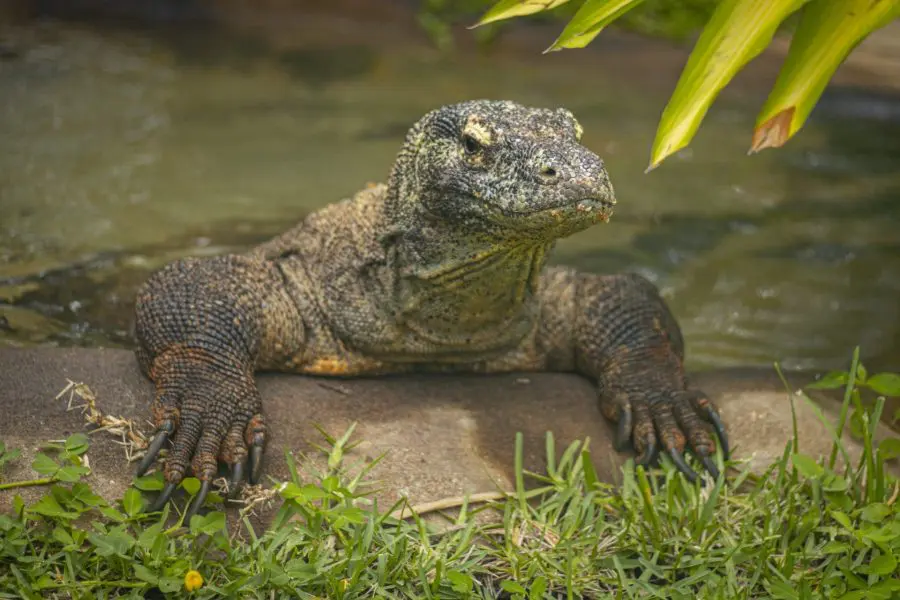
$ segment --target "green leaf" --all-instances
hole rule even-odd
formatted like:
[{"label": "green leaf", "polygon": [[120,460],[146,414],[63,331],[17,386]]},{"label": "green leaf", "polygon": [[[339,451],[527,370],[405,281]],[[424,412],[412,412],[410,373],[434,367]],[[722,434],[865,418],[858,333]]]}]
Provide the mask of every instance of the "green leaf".
[{"label": "green leaf", "polygon": [[137,478],[134,479],[132,483],[135,488],[144,491],[155,491],[162,490],[165,485],[163,474],[160,470],[152,474]]},{"label": "green leaf", "polygon": [[792,462],[800,474],[807,478],[817,478],[822,476],[825,472],[823,467],[810,457],[799,453],[792,454]]},{"label": "green leaf", "polygon": [[842,512],[838,511],[830,511],[832,518],[840,524],[846,529],[852,531],[854,530],[852,523],[847,515]]},{"label": "green leaf", "polygon": [[865,600],[867,597],[867,590],[855,590],[847,593],[839,597],[839,600]]},{"label": "green leaf", "polygon": [[143,507],[143,498],[139,490],[129,487],[124,494],[122,502],[123,508],[128,516],[133,517],[139,513]]},{"label": "green leaf", "polygon": [[159,576],[143,565],[139,564],[134,564],[134,573],[136,578],[154,585],[158,584],[159,580]]},{"label": "green leaf", "polygon": [[845,387],[849,379],[848,373],[839,371],[833,371],[828,373],[820,379],[806,386],[807,389],[835,389]]},{"label": "green leaf", "polygon": [[900,579],[894,578],[883,580],[868,589],[873,594],[877,593],[881,597],[887,599],[891,597],[892,592],[900,591]]},{"label": "green leaf", "polygon": [[473,588],[474,582],[471,576],[468,575],[455,570],[448,570],[445,576],[450,584],[453,591],[462,594],[470,594]]},{"label": "green leaf", "polygon": [[900,439],[896,438],[888,438],[879,442],[877,446],[881,454],[885,460],[891,460],[900,456]]},{"label": "green leaf", "polygon": [[793,35],[788,53],[775,84],[759,115],[750,150],[756,152],[765,148],[781,146],[802,127],[835,71],[848,55],[867,35],[886,24],[900,14],[900,2],[885,0],[815,0],[805,7],[796,30]]},{"label": "green leaf", "polygon": [[505,591],[511,593],[520,594],[525,595],[527,592],[523,586],[513,581],[509,580],[505,580],[501,582],[501,588]]},{"label": "green leaf", "polygon": [[867,386],[877,393],[887,396],[895,397],[900,395],[900,374],[892,373],[879,373],[868,379]]},{"label": "green leaf", "polygon": [[565,48],[583,48],[595,38],[609,24],[630,10],[641,4],[644,0],[587,0],[573,17],[556,40],[545,52],[556,51]]},{"label": "green leaf", "polygon": [[687,145],[693,137],[710,106],[718,94],[737,72],[768,46],[777,28],[784,19],[805,4],[809,0],[722,0],[700,36],[680,77],[678,84],[663,113],[652,149],[649,169],[653,169],[667,157]]},{"label": "green leaf", "polygon": [[773,598],[780,600],[798,600],[800,597],[794,588],[787,582],[780,580],[774,580],[768,583]]},{"label": "green leaf", "polygon": [[53,529],[52,535],[53,539],[60,543],[61,545],[66,546],[73,546],[75,542],[70,533],[65,529],[59,526]]},{"label": "green leaf", "polygon": [[197,534],[201,534],[212,535],[217,532],[224,530],[226,522],[225,513],[218,511],[214,511],[202,516],[198,515],[194,515],[190,522],[190,528],[192,533]]},{"label": "green leaf", "polygon": [[842,554],[851,551],[852,547],[848,544],[843,542],[835,541],[831,541],[822,546],[822,552],[826,554]]},{"label": "green leaf", "polygon": [[201,485],[200,480],[194,477],[187,477],[182,480],[181,487],[191,496],[195,496],[199,491]]},{"label": "green leaf", "polygon": [[58,463],[44,453],[38,453],[32,463],[32,469],[45,476],[52,476],[58,471],[60,467]]},{"label": "green leaf", "polygon": [[87,451],[89,447],[89,437],[83,433],[75,433],[67,438],[65,441],[64,447],[67,452],[71,454],[80,455]]},{"label": "green leaf", "polygon": [[89,486],[84,483],[75,483],[71,489],[73,498],[87,506],[94,507],[106,506],[107,502],[100,496],[94,493]]},{"label": "green leaf", "polygon": [[562,5],[570,0],[501,0],[487,11],[476,24],[470,28],[482,26],[489,23],[516,17],[528,15],[552,9]]},{"label": "green leaf", "polygon": [[126,520],[126,516],[122,513],[113,507],[106,506],[99,509],[101,514],[110,519],[119,522]]},{"label": "green leaf", "polygon": [[529,600],[543,600],[548,584],[548,580],[543,576],[538,576],[531,584],[529,592]]},{"label": "green leaf", "polygon": [[867,379],[867,371],[863,364],[859,363],[857,366],[856,375],[856,379],[857,383],[862,384],[866,383]]},{"label": "green leaf", "polygon": [[80,513],[65,510],[59,503],[54,496],[48,494],[44,496],[36,503],[28,507],[28,511],[46,516],[67,519],[73,519],[78,517]]},{"label": "green leaf", "polygon": [[183,583],[183,579],[176,577],[161,577],[158,582],[158,586],[161,592],[168,594],[172,594],[181,590]]},{"label": "green leaf", "polygon": [[88,539],[97,549],[98,554],[105,557],[116,555],[126,559],[131,558],[128,554],[135,543],[134,538],[121,527],[117,527],[112,529],[107,533],[103,535],[92,533],[88,533]]},{"label": "green leaf", "polygon": [[860,516],[863,520],[872,523],[878,523],[891,514],[891,508],[887,505],[883,503],[874,503],[867,506],[861,511]]},{"label": "green leaf", "polygon": [[900,537],[900,522],[892,522],[880,528],[872,531],[862,531],[860,535],[874,542],[879,543],[890,542]]},{"label": "green leaf", "polygon": [[73,465],[67,465],[60,468],[55,475],[55,478],[64,482],[77,482],[85,475],[89,473],[90,469],[88,467]]},{"label": "green leaf", "polygon": [[872,559],[869,565],[869,572],[878,575],[889,575],[894,573],[897,567],[897,561],[892,554],[882,554],[877,557]]},{"label": "green leaf", "polygon": [[852,499],[844,492],[827,492],[826,490],[825,496],[831,508],[846,512],[852,511],[855,505]]},{"label": "green leaf", "polygon": [[162,523],[155,523],[141,532],[137,540],[137,543],[140,548],[146,552],[149,552],[152,548],[158,536],[162,535]]},{"label": "green leaf", "polygon": [[826,472],[825,476],[822,479],[822,487],[825,492],[843,492],[848,488],[849,484],[845,478],[832,472]]},{"label": "green leaf", "polygon": [[5,464],[14,460],[21,456],[21,450],[17,449],[7,450],[5,446],[1,440],[0,443],[0,471]]}]

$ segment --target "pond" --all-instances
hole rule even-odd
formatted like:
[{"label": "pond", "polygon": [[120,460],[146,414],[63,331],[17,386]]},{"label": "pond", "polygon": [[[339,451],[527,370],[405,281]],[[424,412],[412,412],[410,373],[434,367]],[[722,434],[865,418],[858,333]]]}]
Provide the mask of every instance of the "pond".
[{"label": "pond", "polygon": [[351,194],[370,181],[384,180],[408,126],[426,111],[446,103],[477,97],[506,98],[529,104],[570,107],[585,127],[584,143],[605,157],[620,201],[610,225],[591,229],[559,244],[555,260],[597,272],[636,270],[656,281],[684,327],[692,368],[782,362],[787,369],[845,367],[856,344],[873,364],[896,365],[900,354],[900,101],[863,90],[834,89],[826,96],[806,129],[784,149],[745,156],[755,115],[765,96],[765,85],[725,95],[711,112],[692,146],[649,174],[644,173],[657,120],[677,73],[627,46],[541,56],[546,39],[537,39],[527,51],[463,52],[446,57],[416,40],[393,41],[348,24],[337,41],[310,26],[298,27],[287,44],[218,29],[184,27],[160,29],[37,21],[2,30],[7,50],[0,61],[0,140],[0,345],[131,346],[129,331],[134,290],[154,269],[179,256],[241,251],[284,230],[310,211]]}]

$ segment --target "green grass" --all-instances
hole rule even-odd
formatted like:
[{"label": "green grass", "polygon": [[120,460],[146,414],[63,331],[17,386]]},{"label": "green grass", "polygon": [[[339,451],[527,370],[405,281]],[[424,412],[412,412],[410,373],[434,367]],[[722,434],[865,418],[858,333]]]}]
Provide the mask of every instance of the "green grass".
[{"label": "green grass", "polygon": [[[860,460],[838,468],[848,451],[836,440],[832,454],[817,461],[800,453],[803,440],[786,440],[783,456],[761,476],[753,475],[746,465],[734,464],[728,478],[703,487],[689,484],[667,463],[649,472],[627,463],[620,487],[599,483],[592,467],[589,443],[575,442],[557,457],[553,437],[548,434],[546,472],[539,474],[523,471],[521,436],[514,449],[517,488],[488,503],[437,503],[426,521],[403,505],[380,507],[369,498],[370,467],[351,466],[353,428],[337,438],[326,435],[322,451],[329,455],[325,472],[301,475],[289,454],[290,481],[273,483],[259,498],[284,500],[270,529],[255,535],[245,514],[237,531],[226,531],[225,513],[215,510],[183,524],[179,515],[140,513],[147,502],[144,492],[161,488],[159,474],[139,479],[117,503],[108,504],[81,481],[87,472],[88,438],[80,433],[50,447],[33,462],[41,480],[51,480],[47,494],[30,506],[17,499],[10,515],[0,515],[0,598],[142,598],[150,592],[186,597],[185,575],[198,570],[204,581],[191,597],[296,598],[801,598],[900,599],[900,515],[897,480],[886,473],[885,456],[871,433],[883,405],[883,398],[870,408],[856,406],[864,451]],[[849,376],[829,376],[846,387],[843,417],[832,429],[841,432],[851,417],[860,371],[855,357]],[[188,478],[183,485],[189,496],[197,491],[198,481]],[[0,464],[17,458],[0,446]],[[208,502],[215,508],[222,499],[213,495]],[[792,401],[808,402],[808,397],[792,395]],[[5,482],[9,488],[32,482]],[[476,519],[480,512],[494,519]]]}]

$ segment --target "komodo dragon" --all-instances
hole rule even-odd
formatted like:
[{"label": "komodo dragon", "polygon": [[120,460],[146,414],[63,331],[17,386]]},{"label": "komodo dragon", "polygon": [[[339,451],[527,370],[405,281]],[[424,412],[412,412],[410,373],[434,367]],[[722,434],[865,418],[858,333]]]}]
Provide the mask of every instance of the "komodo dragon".
[{"label": "komodo dragon", "polygon": [[716,478],[714,429],[727,458],[728,444],[725,429],[713,403],[700,391],[689,388],[683,370],[684,343],[678,325],[653,284],[637,275],[597,275],[545,264],[555,241],[609,219],[616,199],[602,160],[579,143],[583,129],[569,110],[532,108],[507,101],[476,100],[442,107],[427,114],[410,129],[386,184],[371,185],[349,198],[313,213],[289,231],[244,254],[178,260],[152,275],[136,296],[137,357],[142,369],[157,387],[151,413],[157,429],[137,473],[145,473],[169,438],[173,438],[164,473],[167,484],[150,510],[162,509],[190,467],[202,483],[189,515],[203,503],[220,460],[230,465],[232,489],[248,474],[251,484],[259,480],[266,425],[254,372],[277,371],[340,377],[422,372],[489,373],[516,371],[564,371],[581,373],[597,383],[601,413],[617,423],[616,448],[621,451],[631,442],[642,465],[654,460],[661,446],[691,481],[697,477],[682,457],[686,444]]}]

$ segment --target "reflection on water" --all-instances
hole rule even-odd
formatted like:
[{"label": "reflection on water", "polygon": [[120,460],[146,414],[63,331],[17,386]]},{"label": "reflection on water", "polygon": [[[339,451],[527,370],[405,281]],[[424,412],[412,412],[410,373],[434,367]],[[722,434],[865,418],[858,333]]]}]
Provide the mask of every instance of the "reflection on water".
[{"label": "reflection on water", "polygon": [[301,30],[290,49],[276,50],[257,39],[194,31],[162,35],[118,29],[111,31],[70,24],[46,24],[2,31],[14,51],[0,60],[0,132],[4,144],[0,159],[0,311],[0,344],[127,345],[133,292],[149,271],[178,256],[240,250],[274,235],[311,210],[348,195],[369,181],[383,180],[408,126],[423,113],[441,104],[477,97],[503,97],[538,105],[562,105],[572,109],[586,127],[584,142],[605,157],[621,202],[611,224],[582,233],[560,244],[556,260],[594,271],[639,270],[660,284],[685,328],[693,367],[782,360],[788,367],[842,366],[856,343],[883,363],[900,358],[900,201],[900,129],[898,101],[842,91],[826,98],[808,128],[786,149],[745,157],[754,114],[764,96],[724,99],[710,115],[694,145],[649,175],[643,173],[655,124],[665,99],[645,65],[636,65],[627,79],[596,66],[556,56],[442,58],[427,50],[413,52],[367,45],[362,34],[337,43],[304,42]]}]

